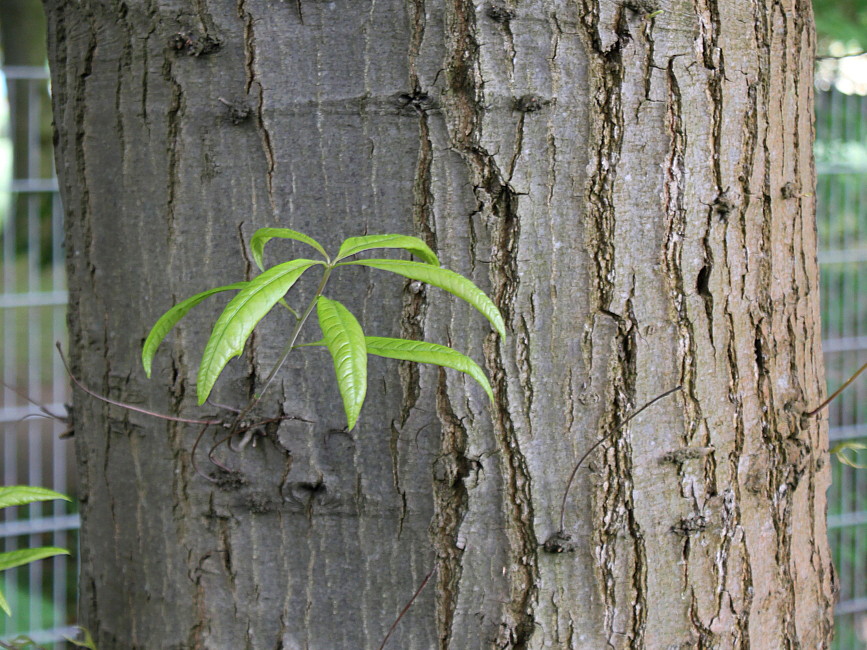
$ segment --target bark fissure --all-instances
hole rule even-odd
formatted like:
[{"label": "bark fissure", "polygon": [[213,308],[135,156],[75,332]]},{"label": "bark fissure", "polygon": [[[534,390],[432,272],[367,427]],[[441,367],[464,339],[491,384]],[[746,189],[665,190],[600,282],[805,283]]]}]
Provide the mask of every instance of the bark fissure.
[{"label": "bark fissure", "polygon": [[676,69],[679,64],[677,57],[668,61],[667,74],[668,112],[666,120],[671,140],[669,158],[666,162],[666,180],[664,186],[664,203],[667,222],[664,252],[670,298],[679,333],[677,351],[680,369],[679,381],[689,398],[686,403],[686,427],[684,444],[689,445],[695,444],[701,416],[696,387],[696,359],[694,326],[688,312],[685,282],[683,275],[683,249],[687,225],[687,211],[684,204],[686,177],[685,159],[687,143],[682,111],[680,83]]},{"label": "bark fissure", "polygon": [[437,413],[442,426],[441,453],[434,466],[436,516],[432,524],[431,534],[437,557],[437,624],[441,649],[449,647],[460,588],[463,550],[458,543],[460,527],[467,510],[468,496],[464,480],[469,472],[469,462],[466,456],[467,440],[467,430],[454,412],[447,394],[444,371],[440,371],[437,389]]},{"label": "bark fissure", "polygon": [[[476,213],[488,216],[492,224],[490,270],[493,298],[507,323],[514,327],[514,306],[519,284],[518,273],[518,245],[520,234],[520,220],[518,214],[518,196],[499,167],[494,156],[482,146],[482,119],[485,110],[484,85],[479,68],[476,18],[474,5],[466,0],[451,0],[447,3],[448,49],[446,110],[453,144],[467,165],[478,205]],[[513,419],[506,380],[508,374],[502,343],[491,338],[485,343],[485,355],[495,394],[495,429],[504,477],[504,507],[508,522],[506,533],[510,548],[510,600],[506,606],[498,638],[509,647],[526,648],[535,629],[533,610],[537,596],[538,550],[539,544],[534,531],[530,472],[521,448],[517,425]],[[529,429],[524,435],[533,436]]]},{"label": "bark fissure", "polygon": [[165,57],[162,70],[164,80],[170,84],[171,90],[171,98],[167,113],[167,134],[168,156],[166,174],[167,190],[166,199],[167,240],[169,250],[174,252],[175,248],[171,243],[177,236],[176,195],[180,181],[178,177],[178,167],[182,144],[180,140],[185,105],[182,85],[176,78],[173,68],[172,58],[175,53],[167,53]]}]

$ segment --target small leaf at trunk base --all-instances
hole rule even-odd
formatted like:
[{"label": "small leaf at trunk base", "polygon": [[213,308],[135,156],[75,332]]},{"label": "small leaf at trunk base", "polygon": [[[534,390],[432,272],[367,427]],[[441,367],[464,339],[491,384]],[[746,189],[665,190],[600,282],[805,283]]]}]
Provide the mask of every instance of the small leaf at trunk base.
[{"label": "small leaf at trunk base", "polygon": [[60,493],[45,488],[30,486],[22,486],[8,486],[0,487],[0,508],[24,505],[39,501],[58,500],[72,501],[69,497]]},{"label": "small leaf at trunk base", "polygon": [[35,548],[23,549],[0,553],[0,571],[24,565],[45,558],[63,554],[69,555],[69,550],[55,547],[39,547]]}]

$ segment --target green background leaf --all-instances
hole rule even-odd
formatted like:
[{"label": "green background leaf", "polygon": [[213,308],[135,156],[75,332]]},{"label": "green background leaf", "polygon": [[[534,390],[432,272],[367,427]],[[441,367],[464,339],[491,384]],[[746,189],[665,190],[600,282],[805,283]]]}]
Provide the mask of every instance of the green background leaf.
[{"label": "green background leaf", "polygon": [[142,363],[148,378],[150,378],[153,357],[160,344],[171,329],[194,307],[208,297],[220,292],[243,289],[248,282],[240,282],[204,291],[186,299],[172,307],[160,317],[149,332],[142,349]]},{"label": "green background leaf", "polygon": [[483,388],[493,403],[494,397],[490,384],[483,370],[470,358],[446,346],[432,343],[395,338],[375,337],[366,337],[367,352],[378,356],[421,363],[433,364],[454,369],[466,373],[478,382]]},{"label": "green background leaf", "polygon": [[[867,469],[867,465],[859,463],[857,461],[859,451],[867,450],[867,444],[849,441],[845,441],[837,444],[829,450],[829,454],[834,454],[840,462],[856,469]],[[847,453],[851,451],[851,455]]]},{"label": "green background leaf", "polygon": [[420,239],[415,237],[395,234],[386,234],[384,235],[374,235],[348,238],[342,244],[336,260],[339,260],[361,252],[373,249],[400,249],[407,250],[427,264],[439,267],[439,260],[432,250]]},{"label": "green background leaf", "polygon": [[69,550],[55,547],[38,547],[36,548],[22,549],[0,553],[0,571],[31,563],[45,558],[63,554],[69,555]]},{"label": "green background leaf", "polygon": [[354,428],[365,398],[367,385],[367,354],[365,338],[361,326],[352,314],[339,302],[320,296],[317,302],[317,312],[324,342],[332,356],[339,389],[342,397],[349,430]]},{"label": "green background leaf", "polygon": [[72,501],[69,497],[60,493],[45,488],[29,486],[5,486],[0,488],[0,508],[24,505],[38,501],[61,500]]},{"label": "green background leaf", "polygon": [[327,260],[329,258],[323,247],[314,239],[300,232],[285,228],[261,228],[255,232],[250,242],[250,247],[253,258],[260,269],[264,270],[263,261],[264,248],[267,242],[274,238],[290,239],[302,242],[314,248]]},{"label": "green background leaf", "polygon": [[257,324],[286,293],[307,269],[322,262],[304,259],[297,259],[272,267],[249,282],[228,304],[214,326],[210,337],[203,353],[197,380],[198,404],[203,404],[209,395],[218,377],[230,359],[241,354],[247,339]]},{"label": "green background leaf", "polygon": [[466,301],[482,313],[491,323],[500,336],[505,338],[506,334],[504,321],[498,309],[490,298],[470,281],[459,274],[449,270],[411,261],[383,259],[368,259],[341,263],[340,265],[361,265],[392,272],[408,278],[421,281],[441,288]]},{"label": "green background leaf", "polygon": [[80,641],[67,636],[63,638],[76,647],[85,648],[89,650],[98,650],[97,646],[96,646],[91,634],[88,629],[79,626],[78,629],[84,638],[84,639]]}]

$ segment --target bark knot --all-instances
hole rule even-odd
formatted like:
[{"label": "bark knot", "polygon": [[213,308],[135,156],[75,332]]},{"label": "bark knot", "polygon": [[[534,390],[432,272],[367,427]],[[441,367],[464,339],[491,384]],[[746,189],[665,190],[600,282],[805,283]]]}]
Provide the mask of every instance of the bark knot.
[{"label": "bark knot", "polygon": [[524,113],[530,113],[539,111],[546,106],[551,103],[551,100],[545,100],[534,94],[527,94],[515,100],[514,106],[515,110]]},{"label": "bark knot", "polygon": [[218,101],[226,107],[229,119],[233,125],[237,125],[247,120],[252,115],[252,107],[245,100],[239,99],[229,101],[223,98],[218,98]]},{"label": "bark knot", "polygon": [[542,546],[542,548],[545,552],[555,554],[567,552],[573,552],[576,550],[576,546],[571,540],[571,536],[562,531],[557,531],[546,540]]},{"label": "bark knot", "polygon": [[488,6],[486,13],[489,18],[495,22],[503,24],[507,24],[516,17],[516,12],[501,4],[495,4],[493,3]]},{"label": "bark knot", "polygon": [[184,53],[190,56],[196,57],[208,55],[216,52],[223,46],[221,41],[207,34],[200,34],[193,30],[176,32],[169,40],[169,47],[179,53]]}]

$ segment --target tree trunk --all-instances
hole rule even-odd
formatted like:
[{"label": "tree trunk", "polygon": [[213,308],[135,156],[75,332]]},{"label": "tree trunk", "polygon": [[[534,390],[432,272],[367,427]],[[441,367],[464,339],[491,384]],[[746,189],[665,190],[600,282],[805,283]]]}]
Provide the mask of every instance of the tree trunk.
[{"label": "tree trunk", "polygon": [[[220,299],[195,308],[160,350],[150,382],[137,359],[153,320],[180,298],[254,274],[245,244],[258,226],[292,227],[336,247],[345,236],[393,232],[420,235],[437,251],[446,267],[467,275],[496,299],[510,332],[500,341],[478,315],[446,294],[361,269],[341,270],[327,294],[348,304],[370,335],[417,337],[454,346],[485,364],[496,393],[493,408],[472,381],[447,371],[371,359],[370,389],[358,428],[348,435],[329,359],[315,350],[293,354],[261,414],[303,417],[270,427],[240,454],[219,446],[214,456],[237,473],[225,474],[205,456],[221,434],[207,432],[196,453],[199,476],[191,459],[198,430],[75,395],[76,436],[83,495],[81,618],[101,648],[376,648],[430,570],[436,573],[395,629],[389,648],[785,648],[824,646],[831,637],[833,580],[824,522],[828,468],[826,424],[801,415],[822,398],[812,157],[813,20],[807,0],[471,3],[467,0],[241,0],[237,3],[47,0],[61,186],[67,212],[72,367],[88,386],[126,403],[190,417],[218,411],[195,408],[194,373]],[[216,386],[215,401],[241,407],[258,388],[285,343],[289,315],[273,314]],[[559,539],[561,498],[577,459],[599,439],[610,435],[575,477]],[[272,243],[270,263],[308,254],[300,244]],[[678,384],[684,388],[617,429],[636,408]]]}]

